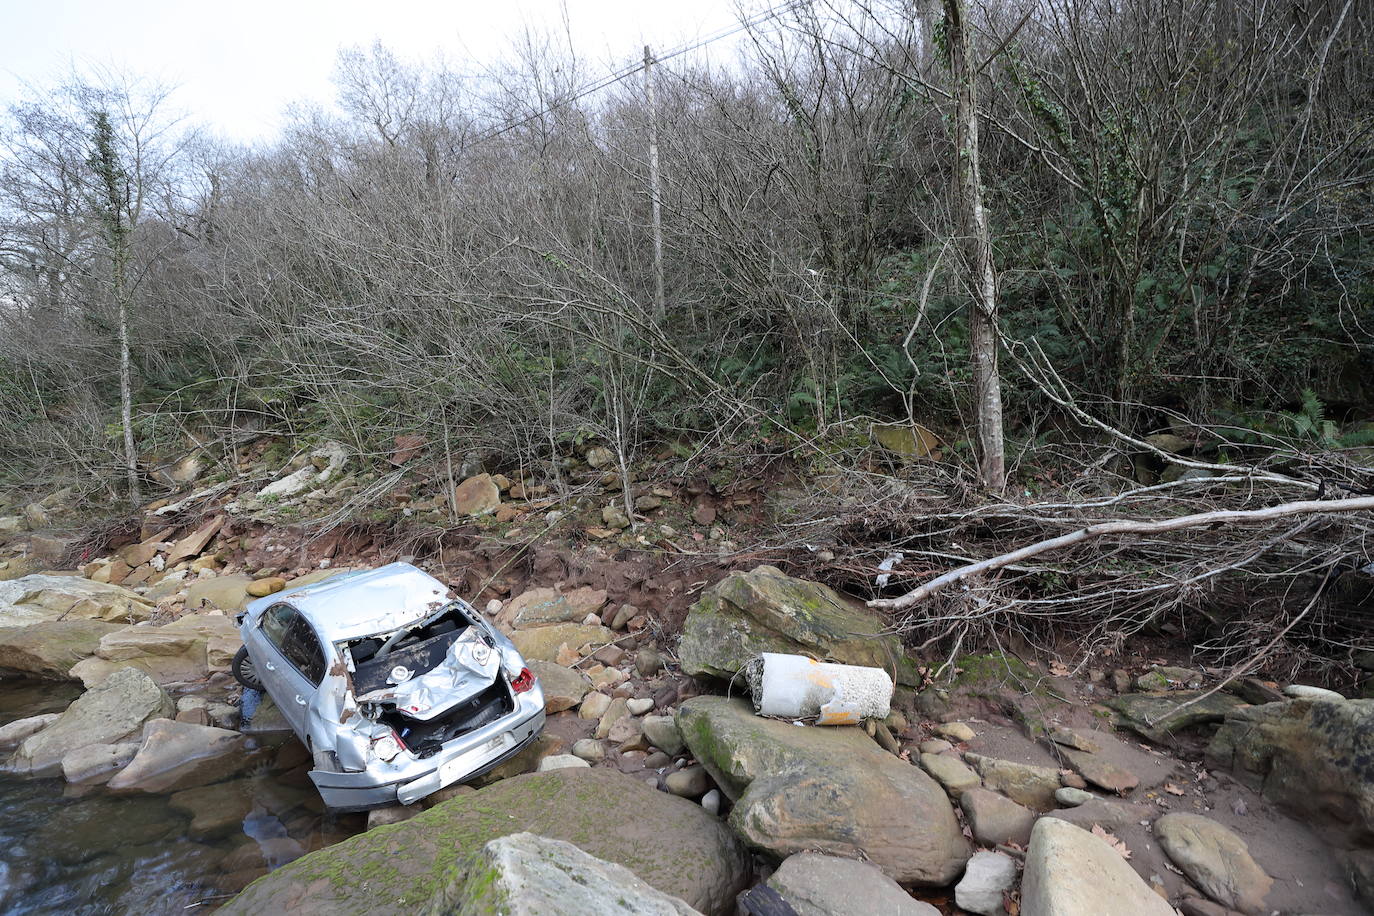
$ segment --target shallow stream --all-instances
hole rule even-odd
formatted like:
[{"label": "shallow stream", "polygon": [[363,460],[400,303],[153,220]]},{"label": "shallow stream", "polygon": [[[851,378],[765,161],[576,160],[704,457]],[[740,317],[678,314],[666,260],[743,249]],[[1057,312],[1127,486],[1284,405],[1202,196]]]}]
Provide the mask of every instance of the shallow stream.
[{"label": "shallow stream", "polygon": [[[364,826],[360,816],[325,817],[318,796],[304,775],[304,750],[295,741],[258,752],[261,762],[250,775],[172,795],[117,795],[99,787],[85,789],[68,785],[61,779],[20,779],[0,774],[0,912],[9,916],[36,914],[181,914],[211,911],[256,877],[307,852],[346,838]],[[0,680],[0,725],[28,716],[61,711],[80,692],[74,685]]]}]

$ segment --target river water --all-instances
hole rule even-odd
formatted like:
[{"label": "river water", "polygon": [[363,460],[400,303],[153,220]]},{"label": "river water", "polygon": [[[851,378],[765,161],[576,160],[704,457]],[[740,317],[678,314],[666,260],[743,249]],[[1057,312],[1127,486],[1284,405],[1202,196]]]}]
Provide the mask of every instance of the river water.
[{"label": "river water", "polygon": [[[277,748],[262,748],[254,755],[261,762],[247,775],[220,784],[173,795],[117,795],[102,788],[80,789],[57,779],[31,780],[0,776],[0,915],[79,914],[86,916],[204,913],[214,909],[253,879],[307,852],[344,839],[363,828],[360,815],[326,816],[316,792],[304,776],[304,750],[293,740]],[[28,716],[61,711],[80,692],[75,685],[0,680],[0,725]]]}]

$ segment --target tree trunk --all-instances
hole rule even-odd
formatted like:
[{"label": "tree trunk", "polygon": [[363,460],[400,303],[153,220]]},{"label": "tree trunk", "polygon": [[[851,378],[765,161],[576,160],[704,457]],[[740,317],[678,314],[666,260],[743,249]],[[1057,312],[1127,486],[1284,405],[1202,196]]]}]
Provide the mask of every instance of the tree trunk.
[{"label": "tree trunk", "polygon": [[132,425],[132,379],[129,334],[129,310],[125,287],[125,252],[118,250],[114,252],[113,291],[117,305],[120,358],[119,368],[121,413],[125,467],[130,498],[135,505],[141,503],[141,491],[138,477],[137,458]]},{"label": "tree trunk", "polygon": [[979,157],[979,122],[976,105],[976,79],[963,0],[944,0],[946,34],[956,106],[955,133],[958,216],[972,296],[969,317],[971,357],[975,388],[975,401],[980,483],[988,489],[999,491],[1005,486],[1005,459],[998,351],[996,281],[987,216],[983,201]]}]

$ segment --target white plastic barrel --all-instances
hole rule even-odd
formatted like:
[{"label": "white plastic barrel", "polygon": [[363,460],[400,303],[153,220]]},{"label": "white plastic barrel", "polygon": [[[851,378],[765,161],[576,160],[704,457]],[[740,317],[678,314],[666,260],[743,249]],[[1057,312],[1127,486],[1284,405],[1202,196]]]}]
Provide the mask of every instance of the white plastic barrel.
[{"label": "white plastic barrel", "polygon": [[764,653],[750,669],[749,678],[755,709],[760,715],[793,718],[816,718],[819,725],[855,725],[865,718],[881,718],[888,715],[894,684],[885,670],[878,668],[818,662],[800,655]]}]

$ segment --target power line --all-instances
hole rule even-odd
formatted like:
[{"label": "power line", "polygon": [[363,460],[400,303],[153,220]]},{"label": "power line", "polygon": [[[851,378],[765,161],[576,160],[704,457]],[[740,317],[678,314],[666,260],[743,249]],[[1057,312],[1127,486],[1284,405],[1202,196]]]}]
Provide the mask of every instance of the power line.
[{"label": "power line", "polygon": [[[580,99],[609,87],[646,69],[649,64],[637,61],[574,91],[572,95],[526,117],[502,126],[478,137],[467,145],[474,146],[488,141],[537,120],[554,111],[572,104]],[[780,16],[810,0],[787,0],[787,1],[756,14],[731,27],[727,27],[708,37],[654,57],[654,62],[662,63],[726,38]]]}]

